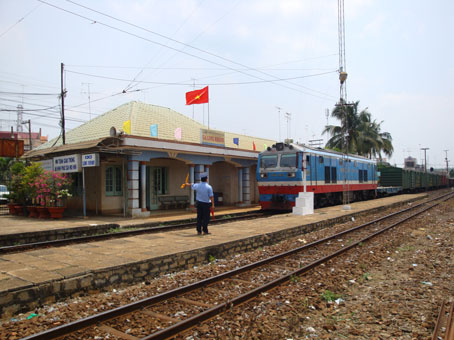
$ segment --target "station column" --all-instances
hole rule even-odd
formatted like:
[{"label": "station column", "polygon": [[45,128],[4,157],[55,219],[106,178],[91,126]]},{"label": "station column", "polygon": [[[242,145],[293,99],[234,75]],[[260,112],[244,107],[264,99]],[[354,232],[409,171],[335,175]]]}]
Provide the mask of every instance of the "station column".
[{"label": "station column", "polygon": [[243,168],[242,185],[243,197],[243,203],[247,205],[250,205],[251,201],[250,190],[250,170],[248,167],[244,167],[246,168]]},{"label": "station column", "polygon": [[[189,168],[189,183],[195,183],[195,167],[194,165],[190,165]],[[191,186],[190,191],[190,206],[193,207],[194,207],[195,203],[194,196],[194,191]]]},{"label": "station column", "polygon": [[140,183],[141,203],[141,208],[142,212],[146,211],[146,163],[142,161],[140,163]]},{"label": "station column", "polygon": [[132,216],[136,216],[140,214],[141,210],[139,207],[139,161],[132,160],[128,160],[127,187],[128,185],[128,215]]},{"label": "station column", "polygon": [[243,168],[238,168],[238,203],[240,206],[243,202]]}]

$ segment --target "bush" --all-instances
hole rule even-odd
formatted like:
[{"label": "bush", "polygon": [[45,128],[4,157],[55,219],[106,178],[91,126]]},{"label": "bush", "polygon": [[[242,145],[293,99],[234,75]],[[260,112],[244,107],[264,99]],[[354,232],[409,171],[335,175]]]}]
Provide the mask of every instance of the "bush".
[{"label": "bush", "polygon": [[25,170],[25,164],[22,162],[17,162],[12,165],[10,169],[11,175],[11,179],[8,181],[7,186],[9,190],[8,198],[9,198],[11,202],[21,204],[25,204],[26,198],[26,194],[25,189],[22,183]]}]

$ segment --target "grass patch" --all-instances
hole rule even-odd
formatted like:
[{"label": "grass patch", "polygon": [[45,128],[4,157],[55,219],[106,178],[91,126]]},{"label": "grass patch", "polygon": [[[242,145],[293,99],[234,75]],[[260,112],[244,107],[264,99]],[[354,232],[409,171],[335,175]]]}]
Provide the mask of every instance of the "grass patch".
[{"label": "grass patch", "polygon": [[322,299],[328,302],[334,301],[342,297],[341,296],[340,294],[337,294],[329,290],[326,290],[325,292],[321,294]]}]

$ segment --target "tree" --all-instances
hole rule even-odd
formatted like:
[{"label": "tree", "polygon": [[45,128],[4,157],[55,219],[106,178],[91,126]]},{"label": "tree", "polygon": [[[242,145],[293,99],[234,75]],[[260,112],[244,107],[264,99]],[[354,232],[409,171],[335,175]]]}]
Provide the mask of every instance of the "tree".
[{"label": "tree", "polygon": [[5,183],[9,180],[11,176],[10,172],[10,168],[13,163],[14,159],[13,158],[5,157],[0,157],[0,182],[1,184]]},{"label": "tree", "polygon": [[377,156],[381,159],[381,152],[391,157],[393,150],[391,133],[385,132],[381,132],[381,124],[372,119],[371,113],[367,111],[367,108],[358,112],[359,101],[351,104],[343,104],[343,101],[333,109],[331,116],[338,119],[341,123],[339,126],[335,125],[327,125],[322,134],[328,133],[331,137],[327,142],[326,147],[332,149],[338,149],[350,153],[354,153],[372,158]]}]

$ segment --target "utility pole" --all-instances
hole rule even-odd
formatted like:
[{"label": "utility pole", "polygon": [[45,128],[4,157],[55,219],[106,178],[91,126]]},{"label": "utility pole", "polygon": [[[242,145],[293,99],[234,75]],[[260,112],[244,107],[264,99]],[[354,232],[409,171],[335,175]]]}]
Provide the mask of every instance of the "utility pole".
[{"label": "utility pole", "polygon": [[449,172],[448,161],[449,163],[447,156],[447,152],[450,150],[445,150],[444,149],[445,155],[446,166],[447,176],[449,176]]},{"label": "utility pole", "polygon": [[430,149],[428,148],[422,148],[420,149],[424,151],[424,172],[427,172],[426,155],[426,151]]},{"label": "utility pole", "polygon": [[63,146],[65,143],[65,125],[64,106],[64,98],[66,94],[66,90],[64,88],[64,65],[65,64],[61,63],[61,106],[62,104],[61,111],[61,122],[62,136],[62,140]]}]

